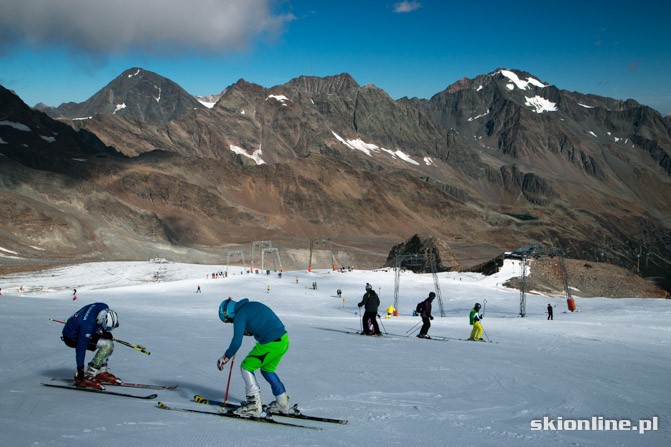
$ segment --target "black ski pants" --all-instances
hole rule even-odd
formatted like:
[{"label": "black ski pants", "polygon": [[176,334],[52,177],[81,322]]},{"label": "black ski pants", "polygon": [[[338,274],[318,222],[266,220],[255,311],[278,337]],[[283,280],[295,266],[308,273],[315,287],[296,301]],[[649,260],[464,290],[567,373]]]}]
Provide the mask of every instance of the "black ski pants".
[{"label": "black ski pants", "polygon": [[423,324],[422,329],[421,327],[420,332],[419,334],[423,336],[427,335],[430,327],[431,326],[430,319],[428,318],[422,318]]}]

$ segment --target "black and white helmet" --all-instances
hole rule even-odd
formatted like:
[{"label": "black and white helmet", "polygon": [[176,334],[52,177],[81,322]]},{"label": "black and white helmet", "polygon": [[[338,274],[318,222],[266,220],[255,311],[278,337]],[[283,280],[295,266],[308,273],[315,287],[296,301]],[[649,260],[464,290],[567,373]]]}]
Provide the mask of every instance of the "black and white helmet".
[{"label": "black and white helmet", "polygon": [[97,316],[97,323],[102,329],[106,331],[110,331],[115,328],[119,326],[117,313],[110,309],[106,309],[99,312]]},{"label": "black and white helmet", "polygon": [[372,290],[372,286],[368,283],[366,283],[365,290],[368,291]]},{"label": "black and white helmet", "polygon": [[481,307],[480,303],[475,303],[474,308],[477,311],[479,311]]}]

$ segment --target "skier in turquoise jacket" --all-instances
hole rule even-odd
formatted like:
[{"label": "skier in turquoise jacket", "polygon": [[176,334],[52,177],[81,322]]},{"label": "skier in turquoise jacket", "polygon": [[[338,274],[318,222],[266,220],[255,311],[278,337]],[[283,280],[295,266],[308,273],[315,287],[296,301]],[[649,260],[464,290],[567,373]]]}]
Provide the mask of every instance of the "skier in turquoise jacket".
[{"label": "skier in turquoise jacket", "polygon": [[236,354],[240,347],[244,335],[252,336],[256,339],[257,343],[240,365],[241,372],[246,388],[246,402],[234,411],[243,416],[261,417],[263,413],[260,390],[254,374],[257,369],[261,369],[261,374],[269,383],[276,400],[271,403],[269,407],[271,412],[289,413],[289,400],[284,386],[275,372],[280,361],[289,348],[289,338],[283,323],[271,309],[263,303],[251,301],[245,298],[237,302],[229,298],[219,306],[219,317],[225,323],[233,323],[233,336],[227,350],[218,360],[217,365],[220,371],[224,366]]}]

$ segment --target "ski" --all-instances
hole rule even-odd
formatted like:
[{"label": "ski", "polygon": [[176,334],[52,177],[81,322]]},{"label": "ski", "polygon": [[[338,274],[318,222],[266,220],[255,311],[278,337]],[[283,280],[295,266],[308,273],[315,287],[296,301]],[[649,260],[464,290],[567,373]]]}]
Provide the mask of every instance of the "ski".
[{"label": "ski", "polygon": [[[432,337],[434,336],[428,337],[419,337],[415,336],[415,338],[417,338],[421,340],[425,340],[442,341],[449,341],[450,339],[443,337]],[[412,336],[407,337],[410,338],[412,338]]]},{"label": "ski", "polygon": [[71,385],[65,385],[46,383],[42,383],[42,385],[59,388],[66,389],[97,393],[113,395],[117,396],[134,398],[143,399],[153,399],[159,396],[156,394],[144,395],[142,396],[119,392],[96,388],[84,387],[80,387],[73,384]]},{"label": "ski", "polygon": [[158,401],[157,407],[161,409],[175,411],[186,412],[190,413],[217,416],[264,423],[300,428],[315,430],[321,430],[321,428],[285,422],[276,420],[269,416],[267,417],[247,417],[227,412],[215,412],[200,410],[185,408],[172,407]]},{"label": "ski", "polygon": [[[414,336],[416,337],[414,338],[419,338],[423,340],[444,341],[442,342],[450,341],[454,341],[475,342],[479,342],[497,344],[499,343],[494,341],[482,339],[478,340],[472,340],[460,338],[458,338],[440,337],[440,336],[428,338],[422,338]],[[408,336],[409,339],[413,336]]]},{"label": "ski", "polygon": [[[166,386],[147,384],[134,383],[124,382],[119,383],[102,383],[102,385],[107,386],[114,386],[136,388],[148,389],[161,390],[174,390],[179,386],[177,385]],[[63,378],[52,378],[51,381],[65,382],[72,383],[73,379]]]},{"label": "ski", "polygon": [[455,340],[469,342],[478,342],[487,343],[498,344],[498,342],[494,342],[496,341],[482,339],[478,340],[474,340],[458,338],[450,339],[451,340]]},{"label": "ski", "polygon": [[[349,422],[346,420],[316,416],[306,415],[301,413],[296,403],[292,408],[291,413],[286,414],[278,412],[271,412],[273,416],[294,418],[321,422],[341,424],[341,425],[345,425]],[[232,409],[239,407],[239,405],[226,402],[226,403],[219,401],[208,399],[198,395],[194,395],[194,401],[198,403],[217,406]],[[265,405],[263,410],[266,410]]]},{"label": "ski", "polygon": [[384,336],[384,334],[379,335],[375,334],[366,334],[362,332],[353,332],[347,331],[344,333],[349,334],[358,335],[374,337],[377,336]]}]

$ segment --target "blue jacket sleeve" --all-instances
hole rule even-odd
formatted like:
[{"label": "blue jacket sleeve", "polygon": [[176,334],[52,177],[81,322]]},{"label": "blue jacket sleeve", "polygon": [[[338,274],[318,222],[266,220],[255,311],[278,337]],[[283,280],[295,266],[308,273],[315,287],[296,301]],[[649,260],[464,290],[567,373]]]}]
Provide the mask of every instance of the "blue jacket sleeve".
[{"label": "blue jacket sleeve", "polygon": [[246,315],[237,315],[234,322],[234,333],[231,341],[228,348],[225,353],[225,357],[231,358],[235,355],[241,346],[246,326]]},{"label": "blue jacket sleeve", "polygon": [[96,332],[98,328],[96,320],[98,312],[103,309],[107,308],[107,305],[103,303],[95,303],[86,308],[82,309],[77,315],[77,319],[79,324],[79,331],[77,335],[76,356],[76,360],[77,368],[82,368],[84,367],[86,351],[92,335]]},{"label": "blue jacket sleeve", "polygon": [[79,334],[76,347],[76,363],[78,369],[84,367],[85,356],[89,341],[90,341],[91,331],[84,328],[82,328]]}]

